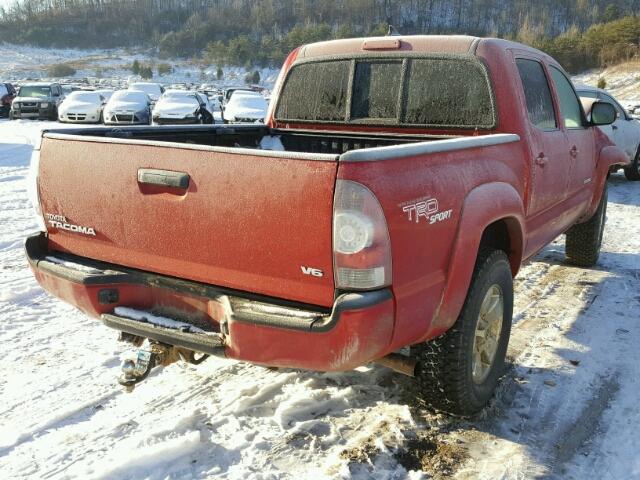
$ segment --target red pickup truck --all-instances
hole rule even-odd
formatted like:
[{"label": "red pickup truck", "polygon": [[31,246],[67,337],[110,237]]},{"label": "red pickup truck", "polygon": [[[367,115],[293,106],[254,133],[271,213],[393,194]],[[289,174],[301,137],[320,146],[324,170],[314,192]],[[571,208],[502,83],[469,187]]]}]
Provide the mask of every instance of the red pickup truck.
[{"label": "red pickup truck", "polygon": [[130,386],[145,377],[152,365],[181,358],[194,362],[215,354],[268,366],[340,371],[377,361],[415,377],[419,404],[458,414],[473,414],[487,403],[503,371],[512,315],[513,279],[523,262],[564,232],[568,259],[579,265],[592,265],[598,257],[605,220],[607,173],[628,160],[595,126],[613,122],[616,113],[610,104],[595,102],[588,122],[570,80],[557,62],[539,51],[508,41],[460,36],[406,36],[339,40],[302,46],[289,55],[279,77],[265,125],[99,128],[45,132],[33,155],[34,201],[46,228],[26,241],[26,253],[36,278],[46,290],[119,331],[123,339],[138,345],[148,339],[137,360],[124,364],[122,383]]}]

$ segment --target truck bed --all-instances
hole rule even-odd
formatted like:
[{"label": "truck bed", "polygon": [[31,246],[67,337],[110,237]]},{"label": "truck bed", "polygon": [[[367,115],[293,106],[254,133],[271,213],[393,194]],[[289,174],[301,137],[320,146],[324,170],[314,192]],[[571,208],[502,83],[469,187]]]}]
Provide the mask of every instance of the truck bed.
[{"label": "truck bed", "polygon": [[142,140],[154,142],[167,142],[209,146],[255,149],[260,149],[261,140],[266,137],[278,137],[285,151],[303,153],[340,154],[354,150],[428,141],[453,137],[430,136],[348,133],[274,130],[262,125],[192,125],[188,126],[160,126],[104,127],[48,130],[47,135],[72,135],[131,140]]}]

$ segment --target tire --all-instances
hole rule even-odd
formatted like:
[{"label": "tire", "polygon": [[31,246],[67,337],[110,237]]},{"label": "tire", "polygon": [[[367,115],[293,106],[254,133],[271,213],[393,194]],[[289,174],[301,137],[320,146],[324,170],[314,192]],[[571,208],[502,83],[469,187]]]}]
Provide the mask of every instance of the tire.
[{"label": "tire", "polygon": [[[479,253],[469,289],[461,312],[455,324],[443,335],[413,348],[418,361],[412,391],[413,403],[422,408],[432,409],[454,415],[469,416],[482,410],[494,393],[500,377],[505,370],[505,357],[510,335],[513,307],[513,281],[508,257],[503,251],[482,249]],[[485,370],[477,375],[474,366],[478,365],[476,352],[484,343],[480,334],[483,330],[485,338],[494,337],[491,346],[495,344],[493,358],[487,358]],[[499,292],[502,310],[487,311],[485,304],[490,305]],[[478,325],[493,317],[499,319],[499,327],[495,326],[477,330]]]},{"label": "tire", "polygon": [[628,167],[624,168],[624,173],[627,180],[632,181],[640,181],[640,145],[639,145],[634,159],[632,163]]},{"label": "tire", "polygon": [[565,253],[569,263],[579,266],[588,267],[595,265],[599,257],[606,220],[606,213],[608,193],[606,182],[600,201],[596,211],[588,221],[572,226],[566,233]]}]

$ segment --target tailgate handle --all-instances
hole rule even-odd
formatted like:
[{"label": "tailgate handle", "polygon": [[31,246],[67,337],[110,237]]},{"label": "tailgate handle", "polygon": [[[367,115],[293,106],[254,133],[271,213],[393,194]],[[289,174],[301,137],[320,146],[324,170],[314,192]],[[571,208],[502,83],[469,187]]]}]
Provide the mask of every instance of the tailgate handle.
[{"label": "tailgate handle", "polygon": [[138,169],[138,182],[144,184],[148,184],[161,186],[181,189],[185,190],[189,187],[190,177],[188,173],[156,169]]}]

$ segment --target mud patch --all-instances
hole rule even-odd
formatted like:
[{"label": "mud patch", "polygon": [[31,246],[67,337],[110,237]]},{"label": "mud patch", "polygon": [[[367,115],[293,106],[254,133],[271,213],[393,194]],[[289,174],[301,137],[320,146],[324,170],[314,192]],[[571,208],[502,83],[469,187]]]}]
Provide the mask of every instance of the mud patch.
[{"label": "mud patch", "polygon": [[428,432],[418,432],[416,438],[408,440],[404,448],[395,455],[396,460],[408,471],[414,470],[419,471],[423,471],[433,478],[447,478],[453,475],[458,467],[464,463],[469,457],[468,452],[464,444],[455,442],[445,442],[435,434]]},{"label": "mud patch", "polygon": [[368,438],[363,444],[343,450],[340,454],[340,458],[354,463],[372,463],[380,452],[380,448],[375,445],[373,438]]}]

